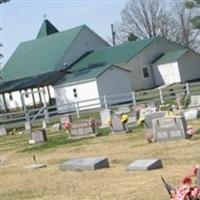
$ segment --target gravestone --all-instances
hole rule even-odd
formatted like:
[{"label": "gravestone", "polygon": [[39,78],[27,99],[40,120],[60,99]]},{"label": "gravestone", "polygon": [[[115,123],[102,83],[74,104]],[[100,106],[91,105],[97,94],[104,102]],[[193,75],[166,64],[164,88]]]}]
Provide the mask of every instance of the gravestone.
[{"label": "gravestone", "polygon": [[72,118],[71,115],[62,115],[60,118],[60,123],[62,128],[64,128],[64,124],[66,123],[70,124],[72,122]]},{"label": "gravestone", "polygon": [[131,111],[130,107],[124,106],[120,107],[117,109],[117,114],[123,114],[131,112]]},{"label": "gravestone", "polygon": [[111,110],[109,109],[105,109],[100,111],[101,125],[103,127],[109,127],[109,123],[108,125],[107,121],[111,116]]},{"label": "gravestone", "polygon": [[136,126],[138,118],[139,118],[139,112],[132,112],[128,114],[128,119],[127,126],[128,130],[130,130],[134,128]]},{"label": "gravestone", "polygon": [[153,130],[156,141],[160,142],[174,140],[181,139],[185,139],[186,137],[187,129],[187,125],[184,117],[180,116],[175,116],[177,117],[166,117],[158,119],[154,119],[153,122]]},{"label": "gravestone", "polygon": [[81,137],[88,136],[92,134],[94,134],[93,131],[92,127],[90,126],[88,121],[82,121],[76,124],[72,123],[74,124],[71,124],[70,131],[70,136],[73,137]]},{"label": "gravestone", "polygon": [[191,96],[190,100],[191,98],[191,102],[189,106],[187,107],[200,107],[200,95],[194,95],[196,96]]},{"label": "gravestone", "polygon": [[55,123],[57,124],[53,124],[51,129],[55,131],[57,131],[61,130],[61,124],[59,123]]},{"label": "gravestone", "polygon": [[161,111],[160,112],[156,112],[149,114],[145,115],[145,124],[146,128],[151,129],[153,129],[153,120],[156,119],[165,117],[166,113],[167,112]]},{"label": "gravestone", "polygon": [[32,126],[31,122],[25,122],[25,132],[27,133],[31,133],[32,131]]},{"label": "gravestone", "polygon": [[42,168],[46,168],[48,166],[44,164],[31,164],[33,165],[29,165],[23,168],[29,170],[34,170]]},{"label": "gravestone", "polygon": [[121,115],[114,114],[112,118],[112,128],[114,132],[119,132],[124,131],[124,129],[123,125],[121,121]]},{"label": "gravestone", "polygon": [[0,126],[0,136],[4,136],[7,135],[7,130],[4,128],[6,127]]},{"label": "gravestone", "polygon": [[150,107],[151,109],[151,107],[155,108],[157,106],[156,103],[157,102],[148,102],[147,104],[146,102],[146,107],[149,108]]},{"label": "gravestone", "polygon": [[139,112],[147,106],[144,104],[138,104],[133,106],[132,107],[132,111],[137,112]]},{"label": "gravestone", "polygon": [[137,160],[131,163],[127,168],[128,171],[137,170],[151,170],[163,168],[163,167],[162,163],[160,159],[140,159],[142,160]]},{"label": "gravestone", "polygon": [[47,135],[45,130],[44,129],[40,129],[42,130],[39,130],[32,132],[32,140],[36,141],[34,142],[36,143],[40,143],[48,141],[47,140]]},{"label": "gravestone", "polygon": [[149,108],[145,108],[140,111],[140,116],[141,118],[145,117],[145,116],[156,112],[156,107],[147,107]]},{"label": "gravestone", "polygon": [[183,113],[186,120],[186,121],[191,120],[196,120],[198,118],[199,110],[197,109],[187,109],[189,110],[184,110]]},{"label": "gravestone", "polygon": [[62,170],[67,170],[80,171],[91,170],[95,170],[105,168],[109,168],[109,162],[107,158],[103,157],[91,157],[87,158],[78,158],[70,159],[61,164],[60,164],[59,168]]},{"label": "gravestone", "polygon": [[47,129],[48,127],[46,120],[43,120],[42,123],[42,129]]}]

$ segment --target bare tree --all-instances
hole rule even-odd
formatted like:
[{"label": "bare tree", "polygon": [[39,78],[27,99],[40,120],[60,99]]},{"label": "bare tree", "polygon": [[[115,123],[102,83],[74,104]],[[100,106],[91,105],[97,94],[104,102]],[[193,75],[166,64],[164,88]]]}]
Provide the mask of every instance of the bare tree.
[{"label": "bare tree", "polygon": [[170,21],[170,20],[165,9],[164,4],[162,1],[154,1],[148,0],[150,1],[142,0],[131,0],[122,11],[121,13],[121,17],[122,21],[120,24],[116,24],[117,29],[118,33],[118,40],[122,39],[123,40],[128,37],[128,35],[132,33],[133,34],[139,38],[150,37],[160,35],[164,36],[168,36],[169,35],[171,30],[168,22]]},{"label": "bare tree", "polygon": [[122,10],[121,15],[121,23],[118,23],[115,25],[116,29],[116,38],[118,43],[126,41],[129,35],[132,34],[137,37],[140,38],[156,36],[161,36],[179,43],[186,46],[200,51],[199,46],[200,48],[199,40],[200,35],[199,30],[195,29],[191,22],[192,16],[192,10],[187,9],[184,1],[174,2],[176,3],[171,3],[166,6],[167,2],[159,0],[130,0],[126,5],[126,7]]},{"label": "bare tree", "polygon": [[200,29],[198,29],[194,28],[193,23],[192,25],[193,14],[192,10],[188,10],[185,5],[186,4],[182,3],[178,2],[180,3],[174,3],[176,4],[172,7],[173,13],[172,17],[174,21],[175,27],[170,27],[175,30],[175,35],[174,39],[173,36],[171,39],[176,41],[181,44],[185,46],[193,49],[197,51],[200,51]]}]

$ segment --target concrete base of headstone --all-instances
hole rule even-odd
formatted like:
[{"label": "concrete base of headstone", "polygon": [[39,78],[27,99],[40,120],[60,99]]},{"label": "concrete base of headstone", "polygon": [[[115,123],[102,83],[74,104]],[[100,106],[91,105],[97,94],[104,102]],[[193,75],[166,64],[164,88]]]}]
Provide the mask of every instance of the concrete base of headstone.
[{"label": "concrete base of headstone", "polygon": [[109,168],[109,162],[107,158],[103,157],[91,157],[89,158],[76,158],[68,160],[65,162],[61,164],[60,164],[59,168],[62,170],[67,170],[80,171],[91,170],[95,170],[105,168]]},{"label": "concrete base of headstone", "polygon": [[42,168],[46,168],[48,166],[45,164],[31,164],[33,165],[29,165],[24,168],[25,169],[30,170],[34,170]]},{"label": "concrete base of headstone", "polygon": [[130,164],[127,168],[128,171],[141,170],[145,170],[143,171],[150,170],[151,170],[163,168],[162,161],[159,159],[140,159],[142,160],[137,160]]},{"label": "concrete base of headstone", "polygon": [[0,126],[0,136],[4,136],[7,135],[7,130],[4,128],[6,127]]},{"label": "concrete base of headstone", "polygon": [[184,112],[183,113],[186,120],[186,121],[191,120],[196,120],[198,118],[199,110],[197,109],[187,109],[189,110],[184,110]]}]

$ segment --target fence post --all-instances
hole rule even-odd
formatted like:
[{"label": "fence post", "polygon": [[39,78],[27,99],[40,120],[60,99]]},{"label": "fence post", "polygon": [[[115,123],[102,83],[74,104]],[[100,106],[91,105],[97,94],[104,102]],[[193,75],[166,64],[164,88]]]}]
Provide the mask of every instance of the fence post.
[{"label": "fence post", "polygon": [[132,96],[133,104],[135,107],[136,104],[136,100],[135,93],[136,92],[132,91]]},{"label": "fence post", "polygon": [[190,92],[189,83],[186,83],[186,91],[187,95],[190,95]]},{"label": "fence post", "polygon": [[159,87],[160,102],[163,104],[164,102],[163,95],[161,87]]},{"label": "fence post", "polygon": [[108,108],[107,99],[106,95],[103,96],[104,100],[104,104],[106,109]]},{"label": "fence post", "polygon": [[76,109],[77,117],[79,120],[80,117],[79,104],[78,100],[76,103]]}]

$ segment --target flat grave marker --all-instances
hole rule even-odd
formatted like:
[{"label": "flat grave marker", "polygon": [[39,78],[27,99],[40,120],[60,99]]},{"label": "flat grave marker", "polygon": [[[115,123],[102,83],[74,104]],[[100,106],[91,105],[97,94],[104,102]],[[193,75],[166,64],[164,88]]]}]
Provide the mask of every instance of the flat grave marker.
[{"label": "flat grave marker", "polygon": [[159,159],[139,159],[141,160],[137,160],[133,162],[129,165],[128,164],[127,170],[130,171],[138,170],[142,170],[146,171],[147,170],[151,170],[163,168],[162,161]]},{"label": "flat grave marker", "polygon": [[23,168],[29,170],[34,170],[42,168],[46,168],[48,166],[45,164],[33,164],[29,165]]},{"label": "flat grave marker", "polygon": [[94,170],[105,168],[109,168],[109,162],[107,158],[105,157],[90,157],[86,158],[76,158],[70,159],[60,164],[59,168],[64,171],[67,170],[77,171]]}]

